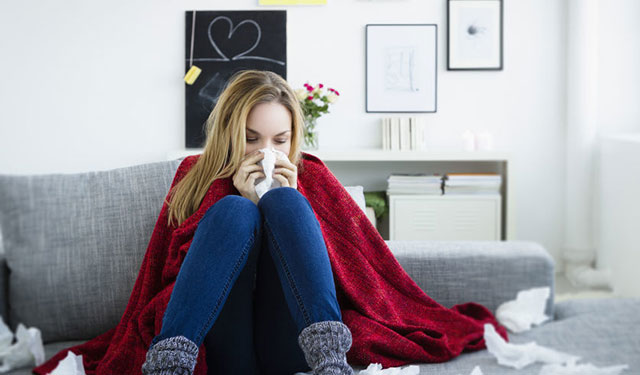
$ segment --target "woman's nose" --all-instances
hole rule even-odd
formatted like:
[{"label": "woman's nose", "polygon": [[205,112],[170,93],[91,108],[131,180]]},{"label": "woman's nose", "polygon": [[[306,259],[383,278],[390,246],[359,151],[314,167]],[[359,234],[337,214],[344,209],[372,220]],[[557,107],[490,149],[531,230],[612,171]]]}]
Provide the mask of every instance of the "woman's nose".
[{"label": "woman's nose", "polygon": [[261,146],[261,148],[269,148],[269,149],[276,146],[275,145],[273,142],[269,141],[265,141]]}]

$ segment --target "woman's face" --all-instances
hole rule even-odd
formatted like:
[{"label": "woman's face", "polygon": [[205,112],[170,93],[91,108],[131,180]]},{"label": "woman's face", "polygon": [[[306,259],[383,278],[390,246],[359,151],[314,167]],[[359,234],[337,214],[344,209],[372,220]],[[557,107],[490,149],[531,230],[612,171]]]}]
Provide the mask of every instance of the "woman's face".
[{"label": "woman's face", "polygon": [[290,145],[291,147],[292,123],[292,118],[290,113],[286,107],[279,103],[275,102],[257,104],[250,112],[247,120],[245,154],[246,155],[259,149],[273,147],[289,156]]}]

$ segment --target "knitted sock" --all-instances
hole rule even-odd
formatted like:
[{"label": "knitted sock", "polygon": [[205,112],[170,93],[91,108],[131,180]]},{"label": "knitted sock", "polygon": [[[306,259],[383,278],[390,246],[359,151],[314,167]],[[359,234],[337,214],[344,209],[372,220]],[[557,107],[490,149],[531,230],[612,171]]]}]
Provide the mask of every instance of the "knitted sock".
[{"label": "knitted sock", "polygon": [[345,324],[339,321],[324,321],[314,323],[303,329],[298,338],[298,342],[305,356],[306,361],[316,375],[352,375],[354,372],[346,360],[346,353],[351,346],[352,342],[351,332]]},{"label": "knitted sock", "polygon": [[196,364],[199,348],[194,342],[183,336],[177,336],[164,339],[157,342],[147,351],[146,360],[142,367],[142,373],[145,375],[192,375]]}]

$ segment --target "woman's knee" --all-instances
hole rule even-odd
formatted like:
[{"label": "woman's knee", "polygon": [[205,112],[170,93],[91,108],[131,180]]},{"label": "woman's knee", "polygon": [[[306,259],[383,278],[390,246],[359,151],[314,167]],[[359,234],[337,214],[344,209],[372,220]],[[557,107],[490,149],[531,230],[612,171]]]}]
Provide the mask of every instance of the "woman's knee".
[{"label": "woman's knee", "polygon": [[[296,188],[281,186],[267,191],[258,202],[258,207],[262,214],[273,214],[277,216],[285,209],[295,206],[290,203],[299,203],[303,205],[309,205],[305,198]],[[282,204],[282,202],[288,202],[288,204]]]},{"label": "woman's knee", "polygon": [[242,196],[234,195],[227,195],[219,200],[209,207],[199,222],[198,226],[202,225],[229,226],[248,233],[258,230],[261,225],[261,215],[260,211],[252,201]]}]

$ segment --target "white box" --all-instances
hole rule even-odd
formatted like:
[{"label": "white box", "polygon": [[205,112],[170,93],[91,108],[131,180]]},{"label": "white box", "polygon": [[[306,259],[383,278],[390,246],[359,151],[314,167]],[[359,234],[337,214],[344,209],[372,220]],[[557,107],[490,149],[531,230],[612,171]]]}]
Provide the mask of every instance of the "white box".
[{"label": "white box", "polygon": [[389,234],[390,240],[501,240],[501,194],[445,195],[399,194],[388,195],[390,208],[389,227]]}]

